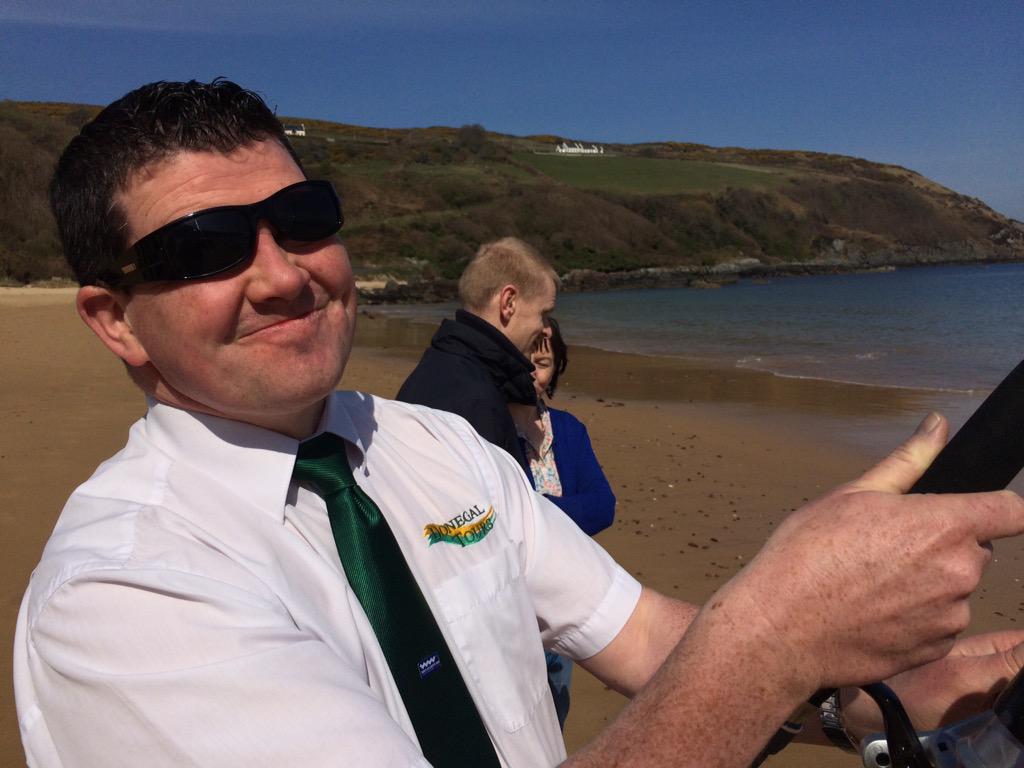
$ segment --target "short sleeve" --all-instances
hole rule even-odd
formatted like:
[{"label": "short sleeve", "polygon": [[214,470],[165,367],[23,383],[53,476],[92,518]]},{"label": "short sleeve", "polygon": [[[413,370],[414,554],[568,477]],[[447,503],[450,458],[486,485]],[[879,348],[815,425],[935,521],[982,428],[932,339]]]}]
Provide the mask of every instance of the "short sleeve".
[{"label": "short sleeve", "polygon": [[560,509],[541,495],[531,492],[527,538],[527,581],[535,606],[545,647],[578,660],[588,658],[599,652],[615,638],[633,613],[641,592],[641,584],[619,566],[605,550],[586,534]]}]

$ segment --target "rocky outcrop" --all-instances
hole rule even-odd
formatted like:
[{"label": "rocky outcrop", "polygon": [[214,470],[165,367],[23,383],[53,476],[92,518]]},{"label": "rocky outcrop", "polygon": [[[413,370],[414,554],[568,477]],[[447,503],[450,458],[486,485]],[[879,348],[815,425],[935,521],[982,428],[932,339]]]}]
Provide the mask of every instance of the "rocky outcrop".
[{"label": "rocky outcrop", "polygon": [[[742,278],[759,278],[880,271],[942,264],[1011,262],[1024,260],[1024,230],[1015,230],[1002,237],[1002,242],[989,247],[973,242],[881,249],[869,253],[839,243],[812,261],[766,263],[754,258],[744,258],[708,265],[649,268],[628,271],[606,272],[583,269],[573,270],[561,275],[561,289],[565,292],[575,292],[674,287],[715,288],[734,283]],[[400,284],[392,281],[380,289],[359,289],[362,304],[431,303],[457,300],[457,280],[438,280]]]},{"label": "rocky outcrop", "polygon": [[457,288],[458,283],[454,280],[438,279],[439,280],[402,283],[389,280],[383,288],[358,288],[359,302],[364,305],[395,304],[424,303],[438,303],[456,300],[458,295]]}]

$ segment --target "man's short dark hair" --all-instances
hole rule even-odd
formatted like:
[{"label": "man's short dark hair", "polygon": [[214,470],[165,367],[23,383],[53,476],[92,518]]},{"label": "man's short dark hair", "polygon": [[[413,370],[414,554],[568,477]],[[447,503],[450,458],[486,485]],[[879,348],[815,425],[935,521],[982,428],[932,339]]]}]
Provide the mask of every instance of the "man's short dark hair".
[{"label": "man's short dark hair", "polygon": [[134,173],[151,164],[169,158],[182,151],[206,151],[228,153],[255,141],[276,140],[300,163],[284,133],[282,125],[259,95],[221,77],[211,82],[155,82],[139,87],[106,107],[94,120],[86,124],[61,154],[50,188],[51,206],[56,219],[65,256],[80,285],[98,284],[128,246],[126,213],[117,205],[116,196]]}]

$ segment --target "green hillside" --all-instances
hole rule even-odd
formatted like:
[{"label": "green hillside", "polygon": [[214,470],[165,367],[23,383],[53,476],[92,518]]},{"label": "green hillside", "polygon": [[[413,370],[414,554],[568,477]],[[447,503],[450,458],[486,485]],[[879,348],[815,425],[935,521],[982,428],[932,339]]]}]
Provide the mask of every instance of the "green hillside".
[{"label": "green hillside", "polygon": [[[366,278],[416,281],[456,277],[480,243],[506,235],[518,235],[539,247],[562,272],[581,269],[608,272],[736,262],[787,265],[1024,258],[1024,231],[978,201],[944,188],[909,170],[839,155],[705,146],[672,142],[637,145],[606,145],[603,156],[567,157],[552,153],[561,136],[516,137],[487,132],[479,126],[379,129],[287,116],[283,122],[304,122],[308,133],[293,142],[310,176],[332,179],[342,194],[347,219],[343,235],[358,273]],[[46,201],[46,185],[60,149],[99,108],[79,105],[3,101],[0,110],[0,281],[25,282],[66,275]]]},{"label": "green hillside", "polygon": [[769,190],[786,183],[783,171],[768,168],[744,167],[725,163],[617,155],[581,156],[577,157],[551,154],[517,153],[516,159],[549,177],[579,189],[649,195],[667,195],[687,193],[720,193],[731,187],[760,190]]}]

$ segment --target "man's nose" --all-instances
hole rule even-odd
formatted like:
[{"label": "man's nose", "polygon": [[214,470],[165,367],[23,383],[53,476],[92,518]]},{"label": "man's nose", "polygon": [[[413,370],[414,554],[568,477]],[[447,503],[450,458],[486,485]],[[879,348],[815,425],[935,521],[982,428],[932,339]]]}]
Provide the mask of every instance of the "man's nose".
[{"label": "man's nose", "polygon": [[250,300],[254,303],[280,298],[293,299],[303,290],[310,280],[310,273],[300,265],[298,254],[292,253],[278,243],[270,226],[265,222],[260,222],[257,234],[257,244],[253,260],[247,271],[249,280],[247,288]]}]

